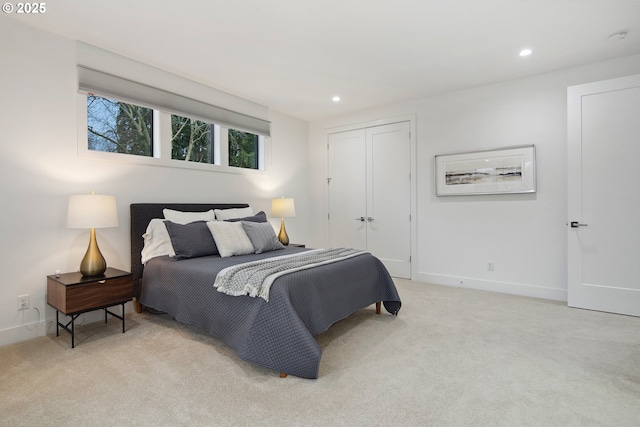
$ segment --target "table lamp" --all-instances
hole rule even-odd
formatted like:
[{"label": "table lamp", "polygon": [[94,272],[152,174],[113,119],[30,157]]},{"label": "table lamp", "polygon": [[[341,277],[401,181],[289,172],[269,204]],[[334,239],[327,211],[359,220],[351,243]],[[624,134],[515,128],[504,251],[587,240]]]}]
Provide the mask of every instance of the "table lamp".
[{"label": "table lamp", "polygon": [[80,264],[80,271],[84,277],[98,276],[103,275],[107,267],[106,262],[98,247],[96,237],[95,228],[105,228],[118,226],[118,220],[115,196],[105,195],[96,195],[92,193],[91,195],[74,195],[70,196],[69,200],[67,224],[67,228],[87,228],[91,230],[89,245],[86,253]]},{"label": "table lamp", "polygon": [[293,198],[286,198],[282,197],[282,198],[272,200],[272,216],[277,217],[281,217],[281,226],[280,231],[278,235],[278,239],[283,245],[287,246],[289,243],[289,239],[286,231],[285,226],[284,218],[289,217],[295,217],[295,206]]}]

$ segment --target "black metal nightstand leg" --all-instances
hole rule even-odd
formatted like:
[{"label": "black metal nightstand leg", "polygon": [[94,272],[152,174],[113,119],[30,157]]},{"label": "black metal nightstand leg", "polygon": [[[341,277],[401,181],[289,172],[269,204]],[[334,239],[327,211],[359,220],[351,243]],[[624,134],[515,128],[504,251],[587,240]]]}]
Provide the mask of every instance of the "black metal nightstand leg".
[{"label": "black metal nightstand leg", "polygon": [[[69,333],[70,333],[72,338],[71,343],[73,349],[75,346],[75,320],[79,317],[81,313],[70,315],[65,316],[72,318],[69,322],[65,324],[60,323],[58,317],[59,315],[57,310],[56,312],[56,332],[59,337],[59,327],[61,327]],[[71,328],[68,327],[71,326]]]},{"label": "black metal nightstand leg", "polygon": [[125,330],[125,306],[126,302],[122,302],[113,306],[120,305],[121,305],[122,309],[122,315],[117,314],[112,311],[109,311],[108,308],[105,308],[105,312],[114,317],[121,320],[122,322],[122,331],[124,334]]}]

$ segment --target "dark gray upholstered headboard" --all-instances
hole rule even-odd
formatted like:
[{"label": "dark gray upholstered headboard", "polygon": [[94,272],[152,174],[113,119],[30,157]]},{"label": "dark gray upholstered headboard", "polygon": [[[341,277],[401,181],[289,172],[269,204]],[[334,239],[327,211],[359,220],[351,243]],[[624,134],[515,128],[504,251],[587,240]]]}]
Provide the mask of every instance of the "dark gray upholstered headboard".
[{"label": "dark gray upholstered headboard", "polygon": [[141,263],[141,252],[144,245],[143,236],[151,219],[158,218],[164,218],[163,211],[164,208],[188,212],[204,212],[213,209],[223,209],[248,207],[250,205],[243,203],[229,203],[225,204],[221,203],[210,204],[194,203],[137,203],[130,205],[130,209],[131,225],[130,229],[131,235],[131,271],[133,275],[134,284],[136,291],[136,297],[140,296],[140,279],[142,276],[144,266]]}]

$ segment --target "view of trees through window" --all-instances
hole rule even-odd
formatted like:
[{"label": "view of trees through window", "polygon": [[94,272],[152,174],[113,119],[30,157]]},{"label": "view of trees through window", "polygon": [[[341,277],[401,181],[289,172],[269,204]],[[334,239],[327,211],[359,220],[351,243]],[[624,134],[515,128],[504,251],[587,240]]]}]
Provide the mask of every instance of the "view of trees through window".
[{"label": "view of trees through window", "polygon": [[213,125],[199,120],[173,115],[171,116],[172,128],[172,153],[171,158],[173,159],[205,163],[214,163],[214,156],[212,132]]},{"label": "view of trees through window", "polygon": [[229,166],[253,169],[258,169],[258,135],[233,129],[228,129],[229,151]]},{"label": "view of trees through window", "polygon": [[[87,125],[89,150],[154,157],[153,124],[154,110],[116,100],[87,94]],[[218,149],[213,124],[191,118],[162,113],[155,116],[159,122],[156,127],[161,129],[159,138],[163,138],[166,121],[171,120],[171,159],[212,164],[220,164],[220,159],[214,159],[214,154]],[[259,169],[259,135],[234,129],[228,129],[228,166],[249,169]],[[165,157],[163,153],[156,153],[156,157]]]},{"label": "view of trees through window", "polygon": [[88,148],[91,150],[147,156],[153,156],[153,145],[152,141],[153,135],[153,116],[152,109],[92,95],[87,95]]}]

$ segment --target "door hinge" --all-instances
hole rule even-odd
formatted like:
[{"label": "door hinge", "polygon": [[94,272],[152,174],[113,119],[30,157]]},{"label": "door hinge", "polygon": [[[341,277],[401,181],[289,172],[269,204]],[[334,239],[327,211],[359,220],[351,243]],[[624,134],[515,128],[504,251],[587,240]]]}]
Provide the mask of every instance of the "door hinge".
[{"label": "door hinge", "polygon": [[330,183],[332,179],[333,178],[329,177],[327,179],[327,184],[331,184]]},{"label": "door hinge", "polygon": [[330,215],[328,212],[327,216],[328,220],[330,219]]}]

